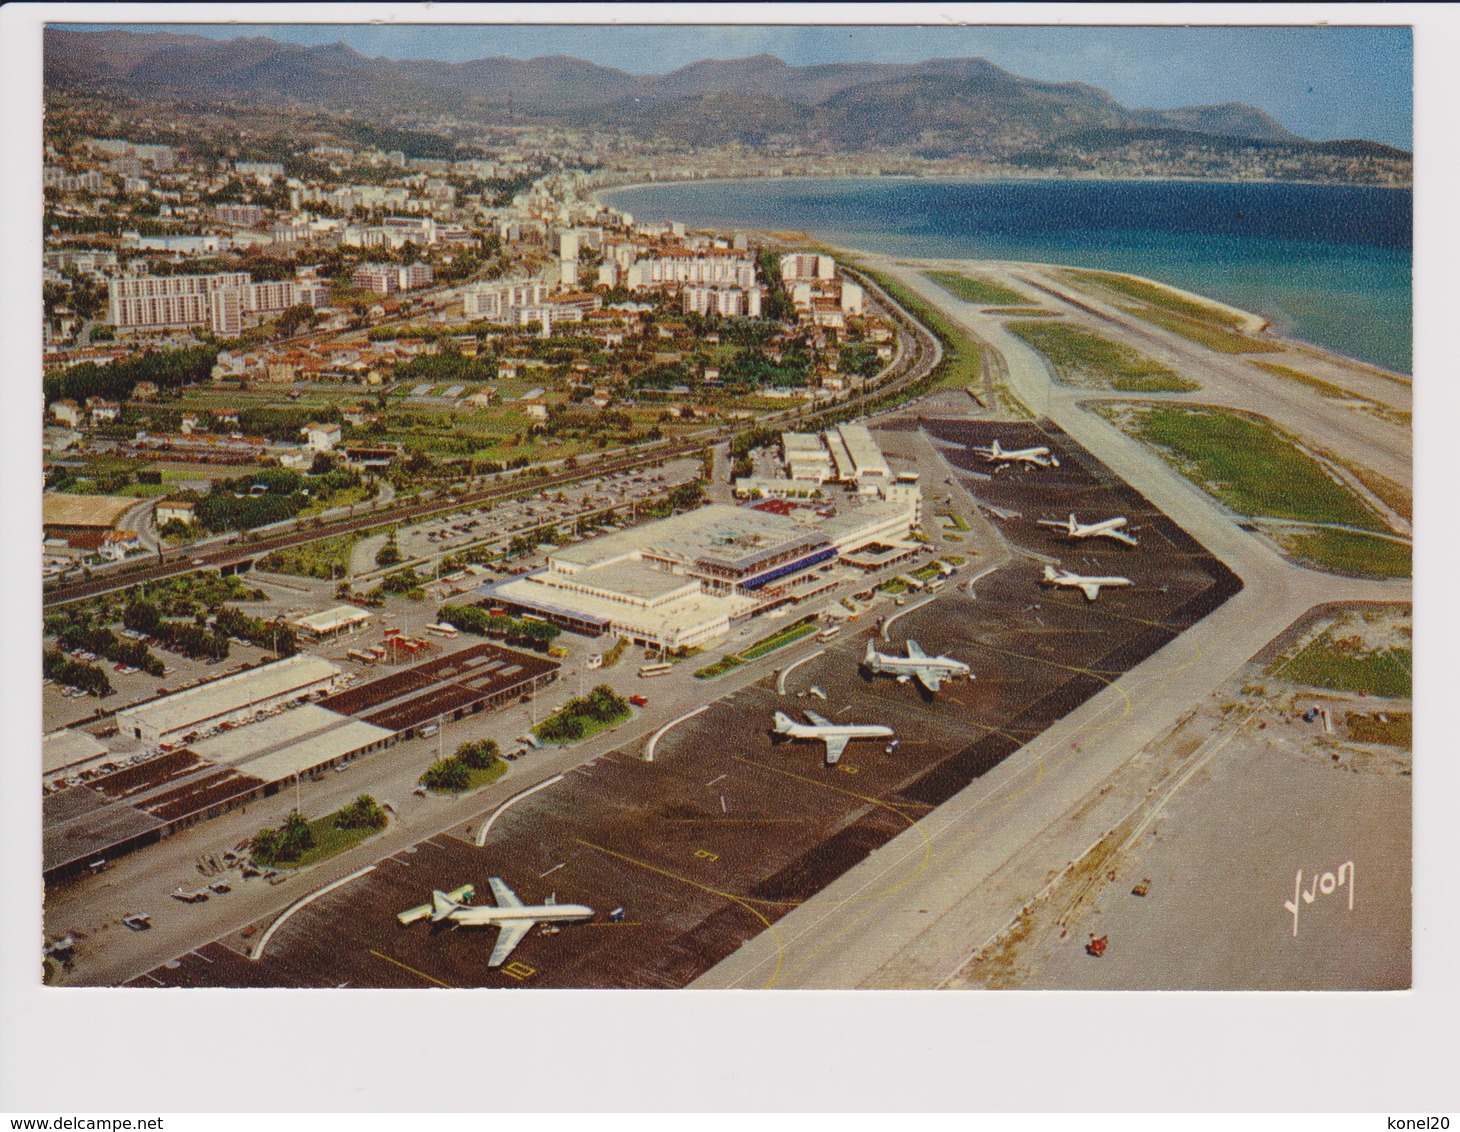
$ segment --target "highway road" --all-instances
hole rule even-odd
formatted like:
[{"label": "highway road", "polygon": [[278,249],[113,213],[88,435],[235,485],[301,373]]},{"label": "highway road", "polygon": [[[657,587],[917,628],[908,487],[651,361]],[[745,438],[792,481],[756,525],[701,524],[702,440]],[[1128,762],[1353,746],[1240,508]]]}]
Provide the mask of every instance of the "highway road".
[{"label": "highway road", "polygon": [[1066,865],[1146,798],[1110,791],[1110,780],[1280,632],[1316,604],[1345,601],[1409,601],[1411,583],[1345,579],[1295,566],[1145,447],[1079,406],[1087,391],[1056,392],[1041,356],[1000,328],[998,319],[960,302],[914,270],[884,260],[877,265],[928,299],[978,336],[1003,348],[1013,389],[1180,524],[1241,577],[1245,587],[1239,594],[825,889],[691,985],[703,988],[760,987],[776,970],[775,986],[787,988],[934,988],[948,980]]}]

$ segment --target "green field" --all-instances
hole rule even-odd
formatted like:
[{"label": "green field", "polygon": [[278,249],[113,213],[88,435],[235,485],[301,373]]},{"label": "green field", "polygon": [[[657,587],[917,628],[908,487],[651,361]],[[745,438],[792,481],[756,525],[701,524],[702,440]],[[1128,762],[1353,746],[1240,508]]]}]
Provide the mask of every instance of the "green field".
[{"label": "green field", "polygon": [[1291,439],[1264,420],[1210,407],[1136,407],[1100,406],[1099,412],[1128,432],[1155,448],[1174,468],[1241,515],[1340,524],[1379,531],[1387,529],[1358,497],[1331,477],[1319,462],[1299,449]]},{"label": "green field", "polygon": [[964,388],[973,384],[983,389],[984,372],[977,343],[963,331],[955,326],[935,307],[897,281],[862,268],[900,305],[914,318],[925,325],[940,341],[943,348],[943,358],[935,371],[934,388]]},{"label": "green field", "polygon": [[1412,713],[1386,713],[1387,720],[1380,720],[1376,714],[1348,713],[1346,721],[1350,738],[1356,741],[1408,748],[1412,747]]},{"label": "green field", "polygon": [[743,661],[754,660],[784,646],[808,636],[816,631],[815,622],[806,622],[801,624],[786,627],[773,634],[759,640],[738,654]]},{"label": "green field", "polygon": [[760,639],[738,653],[727,653],[717,661],[696,670],[693,675],[697,679],[711,679],[816,632],[816,624],[812,622],[803,622],[785,627],[770,635]]},{"label": "green field", "polygon": [[1397,698],[1409,698],[1412,694],[1412,649],[1404,648],[1365,651],[1356,637],[1335,635],[1342,627],[1336,626],[1326,630],[1291,657],[1282,658],[1267,667],[1267,674],[1293,682],[1321,688]]},{"label": "green field", "polygon": [[1412,414],[1389,406],[1364,395],[1350,391],[1334,384],[1286,366],[1270,362],[1254,361],[1253,364],[1267,372],[1313,389],[1325,398],[1355,402],[1359,402],[1363,410],[1389,422],[1404,427],[1412,427]]},{"label": "green field", "polygon": [[1322,568],[1371,577],[1391,578],[1410,577],[1412,573],[1412,550],[1410,546],[1390,539],[1366,535],[1351,531],[1319,528],[1315,530],[1285,535],[1281,540],[1286,551],[1299,561]]},{"label": "green field", "polygon": [[1285,349],[1282,345],[1249,336],[1202,321],[1143,306],[1117,304],[1121,310],[1203,346],[1224,353],[1235,354],[1280,352]]},{"label": "green field", "polygon": [[1016,306],[1029,303],[1029,297],[1011,288],[985,278],[950,272],[933,271],[926,274],[955,296],[967,302],[984,306]]},{"label": "green field", "polygon": [[744,664],[744,660],[735,654],[726,654],[717,661],[696,670],[692,675],[697,679],[710,679],[720,675]]},{"label": "green field", "polygon": [[345,534],[270,552],[259,561],[258,567],[267,571],[321,579],[341,578],[348,575],[351,551],[356,543],[366,536],[359,531]]},{"label": "green field", "polygon": [[1230,329],[1240,327],[1244,321],[1237,313],[1193,300],[1159,285],[1128,276],[1097,271],[1065,270],[1062,274],[1077,289],[1087,293],[1112,292],[1183,317]]},{"label": "green field", "polygon": [[508,763],[503,759],[497,758],[486,768],[468,767],[468,783],[461,791],[430,791],[445,796],[459,796],[473,792],[500,779],[508,771]]},{"label": "green field", "polygon": [[316,864],[352,847],[383,831],[369,827],[339,828],[334,825],[339,813],[335,812],[309,822],[313,843],[297,860],[284,863],[279,867],[302,868]]},{"label": "green field", "polygon": [[1134,351],[1093,333],[1065,325],[1031,321],[1016,321],[1005,324],[1008,330],[1046,356],[1059,379],[1073,385],[1141,392],[1180,392],[1198,389],[1199,385],[1183,378],[1170,369]]},{"label": "green field", "polygon": [[1019,306],[1002,306],[985,309],[984,313],[1003,316],[1016,316],[1046,318],[1062,318],[1062,313],[1037,307]]},{"label": "green field", "polygon": [[[1077,289],[1100,298],[1114,299],[1119,309],[1211,349],[1234,354],[1281,351],[1285,347],[1240,333],[1245,321],[1240,314],[1191,299],[1161,286],[1138,279],[1102,272],[1066,270],[1062,275]],[[1119,302],[1120,297],[1136,302]]]}]

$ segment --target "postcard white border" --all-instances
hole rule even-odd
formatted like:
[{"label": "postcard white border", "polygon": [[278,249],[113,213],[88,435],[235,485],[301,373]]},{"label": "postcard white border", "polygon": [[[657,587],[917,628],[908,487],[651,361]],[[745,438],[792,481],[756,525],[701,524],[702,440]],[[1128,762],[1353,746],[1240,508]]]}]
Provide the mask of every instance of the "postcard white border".
[{"label": "postcard white border", "polygon": [[[773,5],[214,5],[41,3],[0,9],[4,149],[1,337],[5,396],[0,451],[5,550],[0,559],[0,621],[8,642],[0,694],[0,1110],[55,1112],[666,1110],[1376,1110],[1415,1112],[1453,1100],[1457,904],[1451,881],[1457,775],[1453,728],[1447,719],[1460,588],[1456,583],[1455,431],[1460,422],[1455,355],[1457,233],[1456,60],[1460,58],[1460,14],[1450,5],[777,4]],[[354,23],[386,23],[1163,24],[1414,25],[1416,105],[1415,296],[1417,584],[1423,619],[1416,632],[1417,745],[1414,991],[1388,994],[790,993],[231,991],[143,992],[45,989],[38,985],[40,834],[31,751],[40,728],[36,639],[40,609],[33,534],[39,524],[39,273],[41,28],[44,23]],[[269,1035],[306,1027],[318,1037],[292,1071],[270,1068]]]}]

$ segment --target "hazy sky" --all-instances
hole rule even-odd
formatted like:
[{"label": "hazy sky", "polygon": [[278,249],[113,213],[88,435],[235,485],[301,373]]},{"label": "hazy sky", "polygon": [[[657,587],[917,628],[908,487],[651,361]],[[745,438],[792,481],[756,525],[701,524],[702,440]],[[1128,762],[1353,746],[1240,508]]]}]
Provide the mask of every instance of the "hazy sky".
[{"label": "hazy sky", "polygon": [[1103,88],[1128,107],[1157,107],[1241,101],[1265,110],[1297,134],[1319,140],[1360,137],[1409,148],[1412,140],[1412,38],[1409,28],[1169,28],[637,26],[505,26],[233,25],[128,25],[133,30],[166,30],[226,38],[249,33],[308,45],[343,41],[367,56],[455,61],[499,55],[523,58],[561,53],[635,73],[663,73],[705,57],[734,58],[769,52],[794,65],[848,61],[913,62],[931,58],[981,56],[1020,75],[1043,80],[1084,82]]}]

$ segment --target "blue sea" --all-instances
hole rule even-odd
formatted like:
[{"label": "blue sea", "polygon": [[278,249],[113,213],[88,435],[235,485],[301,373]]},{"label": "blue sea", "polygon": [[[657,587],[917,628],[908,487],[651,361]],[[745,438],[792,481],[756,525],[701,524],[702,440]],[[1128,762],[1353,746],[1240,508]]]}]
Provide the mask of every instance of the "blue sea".
[{"label": "blue sea", "polygon": [[966,181],[899,178],[760,179],[651,185],[604,192],[604,200],[642,220],[677,220],[700,227],[796,230],[845,247],[900,256],[936,258],[982,258],[1057,263],[1130,272],[1202,293],[1264,315],[1282,333],[1408,374],[1411,366],[1411,286],[1412,200],[1410,190],[1267,183],[1031,181]]}]

